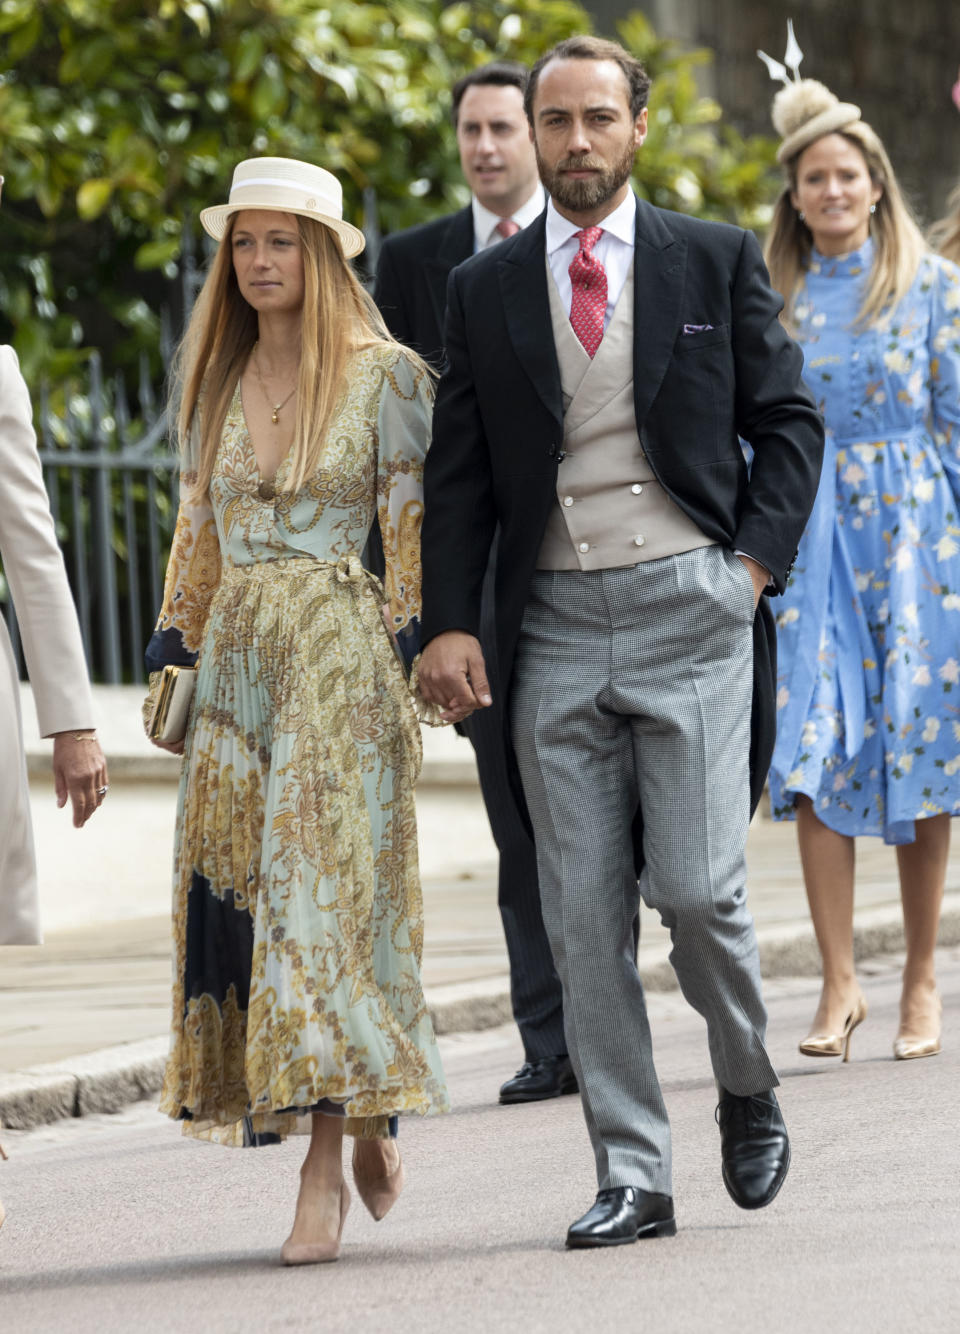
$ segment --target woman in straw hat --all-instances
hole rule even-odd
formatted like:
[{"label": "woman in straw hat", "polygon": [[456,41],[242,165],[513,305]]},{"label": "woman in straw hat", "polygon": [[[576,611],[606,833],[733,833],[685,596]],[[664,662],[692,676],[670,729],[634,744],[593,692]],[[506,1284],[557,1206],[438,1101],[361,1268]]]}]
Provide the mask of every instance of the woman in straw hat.
[{"label": "woman in straw hat", "polygon": [[819,82],[786,79],[772,110],[787,180],[777,203],[765,253],[773,282],[785,299],[784,319],[806,353],[806,378],[826,416],[827,444],[819,493],[778,618],[780,663],[778,738],[769,782],[775,818],[796,818],[807,893],[823,964],[823,988],[811,1031],[799,1046],[804,1055],[848,1057],[851,1033],[867,1013],[855,975],[853,950],[854,836],[875,834],[897,847],[906,943],[899,1027],[893,1045],[898,1060],[932,1055],[940,1049],[940,1007],[934,975],[934,953],[948,852],[950,816],[960,811],[960,521],[960,269],[930,254],[903,201],[884,147],[853,104],[842,103]]},{"label": "woman in straw hat", "polygon": [[[373,1217],[381,1218],[401,1190],[402,1165],[388,1126],[397,1112],[443,1112],[449,1103],[421,983],[422,920],[413,789],[421,761],[420,730],[400,657],[414,652],[419,612],[422,466],[429,435],[432,388],[424,363],[391,339],[347,261],[363,249],[363,234],[342,219],[341,186],[327,171],[299,161],[262,157],[237,166],[228,204],[203,211],[201,223],[220,243],[185,335],[178,366],[181,502],[160,616],[146,656],[152,673],[169,664],[198,664],[196,691],[184,751],[175,847],[173,1032],[160,1107],[194,1135],[234,1145],[264,1144],[302,1127],[311,1130],[294,1225],[281,1255],[290,1264],[336,1259],[349,1197],[341,1172],[342,1135],[354,1135],[353,1179]],[[377,519],[386,559],[386,590],[363,568],[359,556]]]}]

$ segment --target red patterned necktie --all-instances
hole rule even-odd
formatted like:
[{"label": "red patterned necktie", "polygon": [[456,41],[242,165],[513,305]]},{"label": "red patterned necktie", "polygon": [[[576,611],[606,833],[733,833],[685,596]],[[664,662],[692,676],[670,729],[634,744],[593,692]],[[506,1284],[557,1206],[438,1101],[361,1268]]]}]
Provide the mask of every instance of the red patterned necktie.
[{"label": "red patterned necktie", "polygon": [[521,230],[519,224],[511,218],[503,218],[496,224],[495,231],[504,239],[510,238]]},{"label": "red patterned necktie", "polygon": [[608,286],[605,268],[591,252],[602,234],[602,228],[594,226],[576,232],[581,247],[568,269],[572,285],[572,300],[570,314],[571,327],[592,360],[603,337]]}]

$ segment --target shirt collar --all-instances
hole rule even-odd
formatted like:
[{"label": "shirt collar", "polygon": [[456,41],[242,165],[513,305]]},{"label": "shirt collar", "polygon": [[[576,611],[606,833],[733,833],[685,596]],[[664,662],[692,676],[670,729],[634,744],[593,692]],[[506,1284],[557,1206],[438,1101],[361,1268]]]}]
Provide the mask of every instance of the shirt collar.
[{"label": "shirt collar", "polygon": [[[494,213],[481,204],[477,197],[473,195],[471,203],[473,218],[474,235],[479,247],[484,248],[491,243],[497,225],[501,220],[501,216]],[[542,186],[538,183],[533,193],[527,201],[510,216],[523,229],[538,217],[543,210],[545,201],[545,193]],[[496,235],[497,240],[502,239]]]},{"label": "shirt collar", "polygon": [[[636,198],[632,190],[628,190],[627,196],[616,209],[598,224],[604,231],[633,248],[635,240]],[[570,221],[562,216],[557,210],[551,198],[547,204],[546,227],[546,245],[547,255],[551,254],[567,242],[581,228],[579,224]]]}]

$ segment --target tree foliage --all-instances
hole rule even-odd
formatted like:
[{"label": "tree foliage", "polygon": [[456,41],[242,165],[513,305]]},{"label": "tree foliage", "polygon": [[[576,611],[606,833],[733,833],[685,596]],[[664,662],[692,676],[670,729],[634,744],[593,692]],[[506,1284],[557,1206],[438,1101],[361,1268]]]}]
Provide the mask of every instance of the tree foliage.
[{"label": "tree foliage", "polygon": [[[0,166],[7,179],[0,221],[0,337],[12,336],[28,375],[68,376],[93,346],[104,350],[109,364],[132,367],[145,348],[159,373],[159,313],[179,256],[183,224],[208,204],[224,198],[235,162],[251,155],[289,155],[324,164],[344,182],[346,216],[389,232],[460,205],[465,199],[449,112],[449,87],[464,70],[499,55],[530,61],[563,36],[591,30],[591,20],[576,0],[518,0],[447,4],[436,0],[86,0],[1,0],[0,22]],[[696,70],[712,57],[705,51],[686,52],[660,38],[637,11],[621,22],[618,35],[654,75],[649,137],[638,159],[637,187],[656,204],[752,225],[770,199],[771,142],[743,139],[722,123],[720,107],[697,91]],[[377,218],[363,214],[374,191]]]}]

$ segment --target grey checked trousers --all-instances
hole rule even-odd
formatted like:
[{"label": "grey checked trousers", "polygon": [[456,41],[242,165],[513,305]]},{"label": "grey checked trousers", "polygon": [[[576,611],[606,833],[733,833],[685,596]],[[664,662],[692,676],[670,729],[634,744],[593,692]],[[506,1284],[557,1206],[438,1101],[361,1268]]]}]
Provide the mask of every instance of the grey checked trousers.
[{"label": "grey checked trousers", "polygon": [[[538,572],[533,579],[518,648],[511,700],[513,738],[535,835],[544,921],[563,988],[567,1045],[577,1076],[601,1188],[631,1185],[671,1195],[670,1125],[654,1066],[644,996],[633,953],[632,924],[640,894],[671,931],[673,965],[685,998],[706,1019],[714,1075],[729,1092],[748,1095],[779,1083],[763,1044],[766,1024],[753,922],[746,905],[744,849],[749,821],[749,752],[752,675],[753,587],[748,571],[732,552],[713,545],[677,556],[610,570]],[[630,829],[638,803],[643,813],[645,869],[637,886]]]}]

